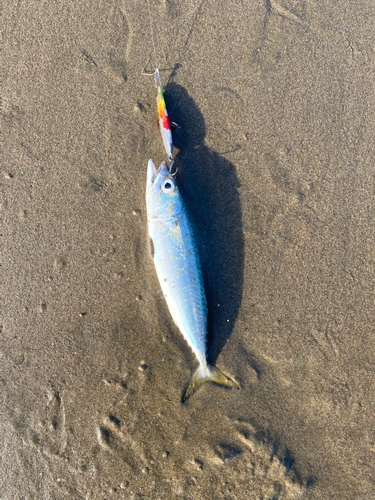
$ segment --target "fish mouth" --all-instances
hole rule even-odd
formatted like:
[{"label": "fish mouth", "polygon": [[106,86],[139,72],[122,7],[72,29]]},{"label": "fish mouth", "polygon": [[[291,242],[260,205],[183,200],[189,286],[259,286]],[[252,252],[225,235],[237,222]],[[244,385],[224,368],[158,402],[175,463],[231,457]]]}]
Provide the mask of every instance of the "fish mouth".
[{"label": "fish mouth", "polygon": [[157,171],[153,162],[150,158],[148,162],[147,177],[148,183],[149,185],[153,183],[157,174]]},{"label": "fish mouth", "polygon": [[163,176],[169,175],[169,170],[165,162],[166,161],[163,161],[158,169],[157,170],[152,160],[150,159],[148,163],[148,172],[147,176],[149,185],[153,184],[158,174],[162,175]]}]

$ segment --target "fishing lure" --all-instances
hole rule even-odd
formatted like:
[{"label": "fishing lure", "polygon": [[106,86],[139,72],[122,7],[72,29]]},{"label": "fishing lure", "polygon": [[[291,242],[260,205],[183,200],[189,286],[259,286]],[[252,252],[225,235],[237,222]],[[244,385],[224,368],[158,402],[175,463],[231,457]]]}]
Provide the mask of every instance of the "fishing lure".
[{"label": "fishing lure", "polygon": [[155,83],[157,90],[157,104],[159,116],[159,125],[163,141],[164,146],[168,159],[170,163],[170,171],[174,162],[173,157],[173,144],[172,139],[171,126],[166,106],[162,89],[161,80],[158,68],[155,68]]},{"label": "fishing lure", "polygon": [[186,210],[185,205],[180,193],[175,179],[164,161],[157,171],[151,159],[148,163],[146,198],[147,207],[148,229],[150,239],[151,251],[161,287],[173,319],[199,362],[199,365],[183,395],[183,402],[206,382],[212,381],[228,387],[238,387],[238,384],[230,379],[214,366],[207,362],[207,306],[198,252],[191,225]]}]

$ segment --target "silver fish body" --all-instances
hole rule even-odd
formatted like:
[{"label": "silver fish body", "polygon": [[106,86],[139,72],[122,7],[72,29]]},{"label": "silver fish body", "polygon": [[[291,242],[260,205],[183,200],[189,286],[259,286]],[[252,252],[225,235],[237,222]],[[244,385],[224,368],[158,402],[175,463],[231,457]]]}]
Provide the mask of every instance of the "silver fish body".
[{"label": "silver fish body", "polygon": [[184,203],[175,180],[163,162],[157,171],[153,163],[150,159],[148,164],[146,197],[149,238],[155,266],[161,287],[171,314],[174,321],[194,353],[200,365],[183,397],[185,399],[194,392],[205,382],[211,380],[227,386],[238,386],[212,365],[208,364],[206,359],[207,335],[207,306],[198,252],[191,226]]},{"label": "silver fish body", "polygon": [[[162,165],[152,184],[148,185],[147,201],[148,205],[148,229],[154,256],[154,263],[162,290],[173,319],[202,366],[206,363],[207,306],[198,253],[191,226],[184,203],[178,190],[176,182],[169,172],[165,165]],[[149,165],[149,177],[155,177],[155,171],[152,162]]]}]

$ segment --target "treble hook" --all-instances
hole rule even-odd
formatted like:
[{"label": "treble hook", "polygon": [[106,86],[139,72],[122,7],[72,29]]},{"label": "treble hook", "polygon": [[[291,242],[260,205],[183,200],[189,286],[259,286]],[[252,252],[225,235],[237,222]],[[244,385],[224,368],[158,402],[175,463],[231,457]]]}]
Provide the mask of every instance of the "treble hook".
[{"label": "treble hook", "polygon": [[176,175],[178,171],[178,166],[172,174],[172,170],[174,163],[174,159],[171,157],[168,158],[168,159],[170,163],[169,170],[169,174],[173,176],[177,176]]}]

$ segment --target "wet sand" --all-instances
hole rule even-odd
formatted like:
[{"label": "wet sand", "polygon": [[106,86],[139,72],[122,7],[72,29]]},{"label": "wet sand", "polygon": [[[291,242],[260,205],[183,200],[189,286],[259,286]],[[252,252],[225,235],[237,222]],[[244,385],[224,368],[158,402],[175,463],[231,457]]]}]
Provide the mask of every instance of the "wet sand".
[{"label": "wet sand", "polygon": [[156,117],[156,93],[152,77],[153,57],[146,1],[7,2],[4,9],[4,72],[2,97],[1,248],[0,409],[1,461],[0,499],[309,499],[375,499],[375,305],[374,36],[375,6],[372,0],[348,1],[271,0],[263,2],[151,1],[157,52],[171,120],[179,123],[174,139],[179,182],[196,231],[208,298],[210,359],[242,385],[238,391],[207,384],[183,405],[181,394],[197,362],[173,324],[158,283],[148,245],[145,205],[146,168],[149,157],[158,165],[165,157]]}]

